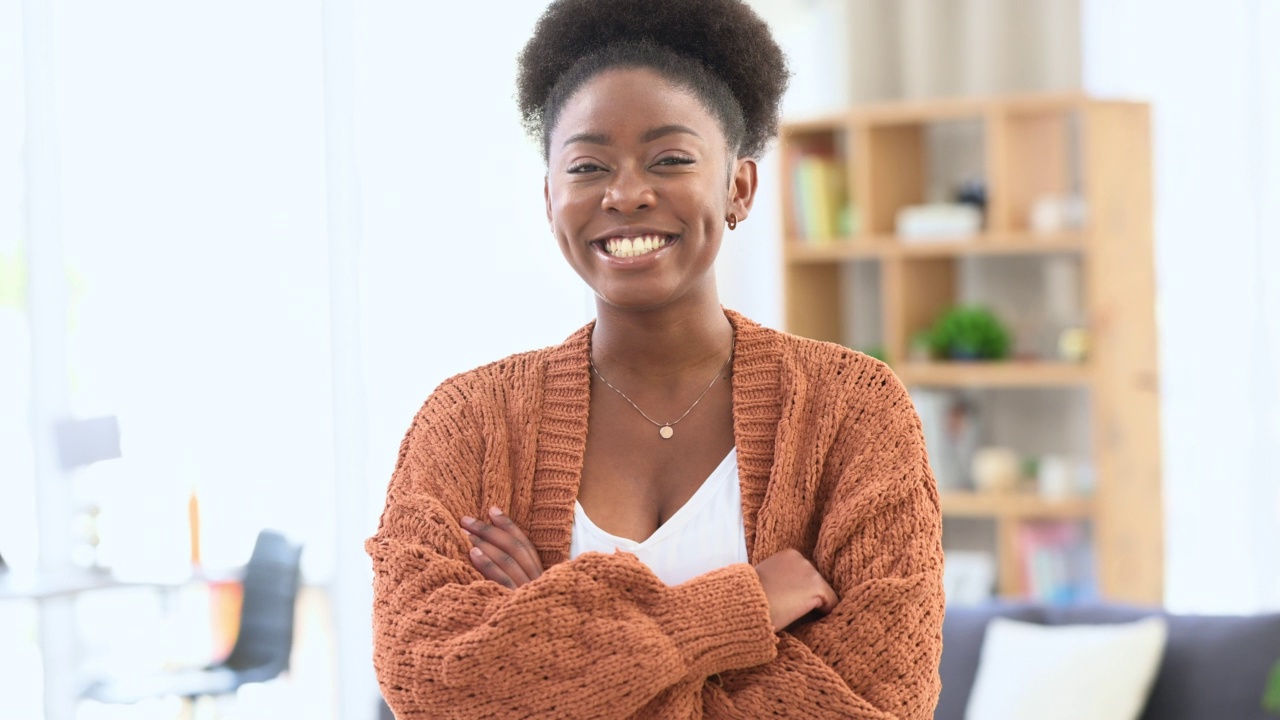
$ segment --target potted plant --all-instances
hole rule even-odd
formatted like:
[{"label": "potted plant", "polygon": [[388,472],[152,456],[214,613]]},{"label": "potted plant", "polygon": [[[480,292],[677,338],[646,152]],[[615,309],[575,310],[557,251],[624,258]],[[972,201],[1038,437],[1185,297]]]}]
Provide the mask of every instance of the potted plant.
[{"label": "potted plant", "polygon": [[987,308],[979,306],[956,306],[946,311],[937,321],[928,336],[934,357],[953,360],[998,360],[1008,357],[1010,346],[1009,332]]}]

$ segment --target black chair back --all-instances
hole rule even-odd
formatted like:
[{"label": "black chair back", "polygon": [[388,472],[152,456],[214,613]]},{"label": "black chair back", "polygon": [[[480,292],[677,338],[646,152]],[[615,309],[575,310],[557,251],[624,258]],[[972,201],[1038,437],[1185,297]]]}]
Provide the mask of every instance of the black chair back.
[{"label": "black chair back", "polygon": [[300,560],[302,547],[278,532],[265,529],[259,534],[243,580],[243,595],[238,636],[230,654],[221,665],[245,676],[247,681],[272,678],[288,669],[293,642],[295,607],[300,584]]}]

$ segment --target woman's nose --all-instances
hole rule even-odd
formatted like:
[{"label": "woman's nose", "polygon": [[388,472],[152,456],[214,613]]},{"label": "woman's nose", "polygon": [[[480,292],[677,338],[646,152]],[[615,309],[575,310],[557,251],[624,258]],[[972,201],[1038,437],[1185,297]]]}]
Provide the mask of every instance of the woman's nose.
[{"label": "woman's nose", "polygon": [[616,211],[626,215],[650,208],[656,203],[656,193],[652,185],[642,172],[628,169],[617,169],[614,173],[603,197],[602,206],[607,211]]}]

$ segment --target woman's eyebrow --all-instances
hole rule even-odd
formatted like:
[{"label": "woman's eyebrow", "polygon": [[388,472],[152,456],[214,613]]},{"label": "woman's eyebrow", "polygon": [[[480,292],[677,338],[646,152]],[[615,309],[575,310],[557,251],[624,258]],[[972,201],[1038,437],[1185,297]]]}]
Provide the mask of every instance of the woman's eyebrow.
[{"label": "woman's eyebrow", "polygon": [[574,143],[581,142],[598,145],[609,145],[611,141],[607,134],[591,132],[585,132],[572,135],[563,142],[562,148]]},{"label": "woman's eyebrow", "polygon": [[691,128],[687,126],[679,124],[669,124],[646,131],[641,137],[641,142],[649,142],[668,135],[676,133],[683,133],[701,139],[701,136]]},{"label": "woman's eyebrow", "polygon": [[[701,139],[701,135],[688,126],[680,124],[668,124],[651,129],[643,133],[640,138],[641,142],[647,143],[671,134],[682,133]],[[578,142],[599,145],[611,145],[611,139],[608,134],[596,132],[582,132],[570,136],[562,144],[562,148]]]}]

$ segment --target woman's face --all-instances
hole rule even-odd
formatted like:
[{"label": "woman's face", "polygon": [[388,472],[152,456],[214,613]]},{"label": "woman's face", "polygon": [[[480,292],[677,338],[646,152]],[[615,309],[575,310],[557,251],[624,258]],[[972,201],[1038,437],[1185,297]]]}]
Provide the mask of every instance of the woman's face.
[{"label": "woman's face", "polygon": [[674,85],[658,73],[645,69],[607,69],[583,85],[564,107],[550,137],[545,195],[549,223],[565,257],[601,300],[619,308],[648,309],[662,307],[697,293],[715,292],[713,266],[728,215],[733,214],[742,222],[750,210],[756,185],[756,166],[751,159],[731,158],[720,124],[691,92]]}]

